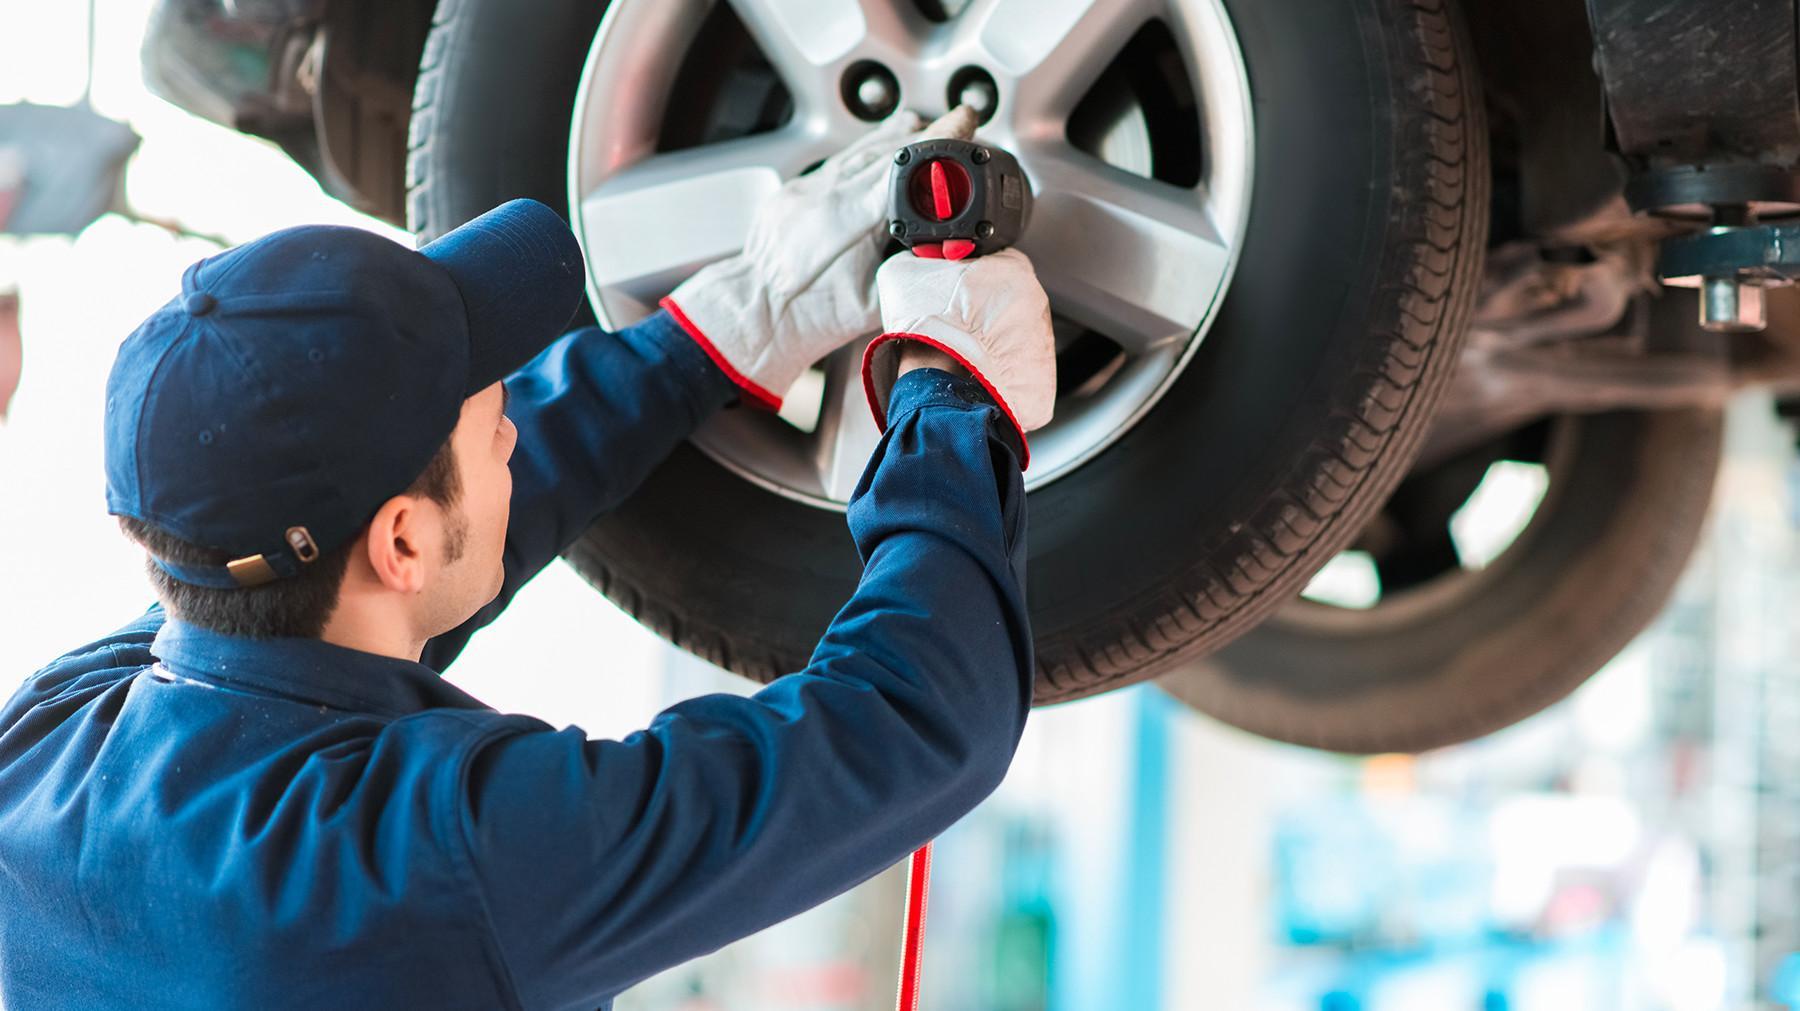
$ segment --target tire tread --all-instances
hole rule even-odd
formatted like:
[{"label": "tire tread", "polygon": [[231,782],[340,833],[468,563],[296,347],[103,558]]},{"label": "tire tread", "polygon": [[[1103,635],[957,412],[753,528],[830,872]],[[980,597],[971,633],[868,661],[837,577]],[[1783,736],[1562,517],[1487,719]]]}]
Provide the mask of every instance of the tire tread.
[{"label": "tire tread", "polygon": [[1238,543],[1234,560],[1223,570],[1209,560],[1132,609],[1125,637],[1144,645],[1140,650],[1107,652],[1091,660],[1078,641],[1096,635],[1121,636],[1113,614],[1110,633],[1095,627],[1039,643],[1037,702],[1062,702],[1161,674],[1192,656],[1196,644],[1227,638],[1267,615],[1360,529],[1401,477],[1415,454],[1456,357],[1478,285],[1487,234],[1486,134],[1473,62],[1456,12],[1446,0],[1394,0],[1383,7],[1390,16],[1410,23],[1416,47],[1394,56],[1395,91],[1409,90],[1425,101],[1395,104],[1416,114],[1396,137],[1403,186],[1413,199],[1397,202],[1405,220],[1396,224],[1386,276],[1407,279],[1382,285],[1391,319],[1376,321],[1373,330],[1390,338],[1369,342],[1366,359],[1352,370],[1361,393],[1334,407],[1331,424],[1296,471],[1318,475],[1306,485],[1277,490],[1250,513],[1249,521],[1226,533]]}]

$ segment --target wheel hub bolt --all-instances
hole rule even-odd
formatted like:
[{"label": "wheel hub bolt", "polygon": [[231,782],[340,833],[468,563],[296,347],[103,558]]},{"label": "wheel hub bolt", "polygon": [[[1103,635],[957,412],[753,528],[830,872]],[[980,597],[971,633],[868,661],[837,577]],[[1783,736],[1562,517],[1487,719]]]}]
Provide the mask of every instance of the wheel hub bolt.
[{"label": "wheel hub bolt", "polygon": [[998,108],[1000,100],[998,85],[990,74],[979,67],[966,65],[952,76],[947,89],[947,101],[950,106],[968,105],[976,112],[979,122],[984,125],[992,119]]},{"label": "wheel hub bolt", "polygon": [[858,118],[870,122],[882,121],[894,113],[900,105],[901,91],[899,81],[889,69],[876,62],[863,60],[847,68],[841,83],[841,95],[846,107]]},{"label": "wheel hub bolt", "polygon": [[1760,331],[1767,327],[1762,289],[1758,284],[1745,282],[1734,276],[1708,276],[1701,281],[1700,322],[1704,330],[1721,333],[1743,333]]}]

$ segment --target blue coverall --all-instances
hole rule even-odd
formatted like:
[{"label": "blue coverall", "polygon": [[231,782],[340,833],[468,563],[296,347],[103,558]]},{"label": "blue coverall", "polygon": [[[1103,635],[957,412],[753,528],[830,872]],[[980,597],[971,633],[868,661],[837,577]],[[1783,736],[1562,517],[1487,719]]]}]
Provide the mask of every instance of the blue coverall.
[{"label": "blue coverall", "polygon": [[[977,383],[928,368],[904,375],[893,392],[888,429],[849,505],[848,524],[866,569],[805,668],[747,698],[714,694],[679,703],[621,742],[493,710],[439,677],[470,636],[711,414],[736,398],[736,388],[663,313],[616,334],[590,328],[566,335],[507,382],[519,435],[502,594],[464,626],[431,642],[419,664],[305,640],[247,640],[167,619],[160,608],[39,670],[0,711],[0,1001],[7,1009],[196,1007],[595,1008],[644,978],[795,914],[870,877],[947,827],[995,788],[1009,765],[1029,709],[1032,649],[1023,595],[1025,498],[1003,418]],[[605,659],[584,653],[574,633],[568,677],[592,678]]]}]

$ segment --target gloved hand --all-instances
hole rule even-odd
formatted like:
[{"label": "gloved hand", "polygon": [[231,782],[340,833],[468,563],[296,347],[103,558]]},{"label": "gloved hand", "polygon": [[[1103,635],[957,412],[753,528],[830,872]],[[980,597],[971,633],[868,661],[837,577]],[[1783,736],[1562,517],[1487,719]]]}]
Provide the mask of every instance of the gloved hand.
[{"label": "gloved hand", "polygon": [[792,179],[756,210],[743,253],[703,268],[661,303],[745,394],[747,401],[778,411],[784,394],[806,368],[846,343],[874,332],[880,324],[874,276],[886,241],[887,180],[894,153],[907,144],[927,139],[971,139],[978,122],[974,111],[962,105],[920,132],[921,118],[903,110],[808,174]]},{"label": "gloved hand", "polygon": [[884,333],[866,349],[862,368],[865,391],[878,424],[885,430],[888,399],[906,341],[920,341],[948,354],[983,385],[1015,427],[1025,450],[1020,467],[1029,467],[1029,448],[1024,435],[1051,421],[1056,387],[1055,345],[1047,296],[1028,258],[1014,248],[996,254],[955,261],[898,255],[881,265],[877,278]]}]

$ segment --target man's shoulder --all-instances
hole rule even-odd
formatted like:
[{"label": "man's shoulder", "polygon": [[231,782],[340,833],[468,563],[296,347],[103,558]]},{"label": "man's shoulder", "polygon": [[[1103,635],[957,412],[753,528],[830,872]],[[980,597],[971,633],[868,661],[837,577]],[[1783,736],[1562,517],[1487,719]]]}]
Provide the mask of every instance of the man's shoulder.
[{"label": "man's shoulder", "polygon": [[26,685],[64,684],[105,672],[132,673],[153,663],[150,646],[167,618],[159,603],[122,627],[103,637],[65,653],[26,679]]},{"label": "man's shoulder", "polygon": [[24,714],[45,703],[79,694],[106,690],[111,686],[131,677],[154,662],[150,651],[152,642],[166,618],[159,604],[108,635],[65,653],[23,679],[10,698],[0,705],[0,734],[13,726]]}]

